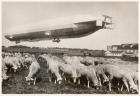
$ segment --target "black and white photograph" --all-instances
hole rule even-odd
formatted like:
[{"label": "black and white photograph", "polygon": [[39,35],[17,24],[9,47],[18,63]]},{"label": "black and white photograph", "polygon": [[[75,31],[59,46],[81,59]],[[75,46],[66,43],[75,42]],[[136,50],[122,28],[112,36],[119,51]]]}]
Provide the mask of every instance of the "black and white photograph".
[{"label": "black and white photograph", "polygon": [[28,2],[26,1],[1,1],[2,10],[1,14],[2,18],[2,36],[1,49],[1,84],[2,94],[139,94],[139,79],[138,75],[139,71],[138,64],[138,45],[138,1],[130,1],[132,2],[124,1],[123,2],[117,1],[113,2],[109,1],[105,2],[106,1],[97,2],[99,1],[68,1],[70,2],[62,1],[37,1],[39,2],[33,1]]}]

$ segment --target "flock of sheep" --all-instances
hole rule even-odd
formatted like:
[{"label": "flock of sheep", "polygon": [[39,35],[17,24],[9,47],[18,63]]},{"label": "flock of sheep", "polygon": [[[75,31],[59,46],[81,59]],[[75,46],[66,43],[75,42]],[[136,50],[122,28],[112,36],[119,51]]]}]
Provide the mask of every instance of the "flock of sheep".
[{"label": "flock of sheep", "polygon": [[[127,90],[128,92],[137,93],[138,93],[138,72],[125,68],[120,67],[116,65],[110,64],[104,64],[104,62],[101,62],[92,57],[69,56],[67,56],[65,55],[61,57],[49,54],[41,54],[36,57],[34,54],[24,53],[13,53],[3,52],[2,55],[2,80],[6,80],[11,78],[7,75],[7,72],[14,71],[12,72],[17,72],[17,70],[23,67],[30,71],[29,72],[27,76],[25,78],[27,82],[27,83],[29,86],[32,82],[35,86],[36,82],[37,76],[39,73],[41,69],[41,68],[40,64],[44,64],[46,67],[46,71],[48,72],[49,76],[49,82],[53,82],[59,84],[60,84],[64,81],[65,81],[76,84],[83,84],[83,79],[85,83],[84,83],[89,89],[89,87],[93,87],[99,91],[106,82],[108,86],[108,90],[111,91],[112,85],[115,85],[118,90],[120,91]],[[115,84],[114,82],[115,80]]]}]

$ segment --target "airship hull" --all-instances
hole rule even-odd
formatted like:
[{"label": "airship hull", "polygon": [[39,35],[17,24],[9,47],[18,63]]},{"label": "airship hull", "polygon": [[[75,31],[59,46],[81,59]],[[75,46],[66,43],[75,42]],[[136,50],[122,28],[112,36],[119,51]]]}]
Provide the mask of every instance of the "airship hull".
[{"label": "airship hull", "polygon": [[71,26],[66,27],[64,26],[63,28],[63,26],[60,28],[48,29],[36,31],[34,30],[35,31],[30,31],[27,33],[22,33],[18,34],[8,35],[4,36],[9,40],[12,41],[20,42],[21,41],[32,41],[47,40],[61,39],[70,38],[79,38],[85,36],[86,36],[95,32],[100,29],[104,28],[105,26],[106,21],[105,23],[105,21],[101,21],[101,22],[99,25],[97,20],[91,20],[93,21],[89,21],[74,23],[72,23]]}]

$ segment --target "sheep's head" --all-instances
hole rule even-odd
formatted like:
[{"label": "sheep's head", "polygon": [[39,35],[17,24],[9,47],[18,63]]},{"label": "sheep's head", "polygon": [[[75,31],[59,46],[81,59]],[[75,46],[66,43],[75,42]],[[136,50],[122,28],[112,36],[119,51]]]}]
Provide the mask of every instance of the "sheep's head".
[{"label": "sheep's head", "polygon": [[8,80],[9,78],[9,76],[5,75],[3,75],[2,78],[4,80]]},{"label": "sheep's head", "polygon": [[13,68],[14,72],[17,72],[18,67],[19,66],[15,65],[11,68]]},{"label": "sheep's head", "polygon": [[42,63],[45,63],[46,61],[44,57],[43,56],[39,56],[37,60]]},{"label": "sheep's head", "polygon": [[25,77],[26,80],[28,85],[30,85],[31,81],[35,80],[34,79],[30,77]]},{"label": "sheep's head", "polygon": [[138,93],[138,87],[135,85],[131,86],[133,85],[130,86],[130,91],[133,93]]},{"label": "sheep's head", "polygon": [[25,77],[26,81],[33,81],[34,79],[29,77]]},{"label": "sheep's head", "polygon": [[57,79],[57,83],[60,84],[62,83],[62,78],[60,77],[58,78]]},{"label": "sheep's head", "polygon": [[103,78],[103,83],[109,82],[109,78],[108,77],[104,75],[103,77],[104,79]]},{"label": "sheep's head", "polygon": [[77,77],[73,77],[73,82],[76,83]]}]

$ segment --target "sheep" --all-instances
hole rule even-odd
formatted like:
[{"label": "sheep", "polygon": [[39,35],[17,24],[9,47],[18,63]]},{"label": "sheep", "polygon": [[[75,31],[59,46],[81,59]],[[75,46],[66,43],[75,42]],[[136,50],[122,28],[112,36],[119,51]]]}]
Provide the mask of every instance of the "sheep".
[{"label": "sheep", "polygon": [[94,84],[95,87],[97,87],[99,82],[98,81],[95,71],[93,67],[94,66],[78,66],[80,67],[76,69],[77,71],[78,77],[85,76],[87,80],[87,86],[89,89],[90,85],[89,84],[90,82]]},{"label": "sheep", "polygon": [[75,68],[79,67],[80,66],[84,66],[84,64],[81,64],[82,57],[81,59],[81,57],[73,56],[72,57],[68,56],[63,56],[63,58],[67,64],[69,64]]},{"label": "sheep", "polygon": [[94,65],[94,58],[92,57],[87,57],[83,58],[80,58],[80,62],[86,66],[93,65]]},{"label": "sheep", "polygon": [[97,77],[99,81],[99,85],[102,86],[102,83],[109,82],[109,79],[106,75],[103,70],[100,66],[96,66],[95,69]]},{"label": "sheep", "polygon": [[59,85],[60,84],[62,80],[62,78],[59,72],[59,67],[61,63],[63,63],[65,62],[61,59],[57,57],[50,54],[46,54],[48,55],[45,54],[41,55],[37,58],[42,58],[46,60],[48,68],[49,73],[52,73],[50,74],[49,75],[50,78],[49,79],[50,83],[52,80],[51,81],[52,77],[52,74],[54,74],[56,78],[55,80],[55,84],[57,81]]},{"label": "sheep", "polygon": [[[111,87],[112,79],[115,78],[122,79],[123,82],[126,87],[128,92],[129,92],[129,89],[133,89],[137,91],[138,91],[137,87],[134,83],[132,78],[129,72],[125,71],[124,69],[114,65],[106,64],[104,65],[97,65],[95,66],[100,66],[107,76],[108,76],[109,80],[109,91],[111,91]],[[128,86],[129,83],[130,86]]]},{"label": "sheep", "polygon": [[[131,76],[134,82],[134,84],[138,86],[139,88],[138,83],[139,85],[138,78],[138,72],[135,71],[128,68],[125,68],[125,70],[129,73],[130,73]],[[123,84],[121,87],[121,92],[123,89]]]},{"label": "sheep", "polygon": [[25,76],[26,81],[29,82],[28,84],[30,85],[30,82],[28,81],[33,81],[34,83],[33,82],[34,86],[36,84],[36,80],[38,73],[39,75],[40,70],[40,66],[36,59],[34,58],[32,58],[32,62],[29,68],[29,72],[27,76],[26,78]]},{"label": "sheep", "polygon": [[6,68],[5,63],[3,59],[2,60],[2,80],[6,80],[10,77],[8,76],[7,75],[7,66]]},{"label": "sheep", "polygon": [[[68,64],[61,63],[59,67],[62,72],[63,72],[65,80],[68,79],[72,78],[74,83],[76,83],[77,73],[76,74],[76,69],[70,65]],[[67,77],[68,77],[68,78],[67,79]]]},{"label": "sheep", "polygon": [[[67,63],[68,64],[69,64],[75,68],[76,68],[77,76],[77,78],[82,76],[86,76],[87,82],[87,86],[89,89],[89,83],[91,80],[95,87],[96,86],[98,85],[98,82],[95,71],[92,65],[90,66],[86,66],[82,64],[81,65],[81,60],[83,60],[83,58],[75,56],[69,57],[71,56],[64,56],[63,58]],[[80,84],[80,80],[78,80],[79,82],[78,83]]]},{"label": "sheep", "polygon": [[130,73],[133,79],[135,84],[138,85],[139,84],[138,73],[139,72],[134,71]]},{"label": "sheep", "polygon": [[22,67],[21,66],[18,59],[19,58],[6,56],[4,59],[5,64],[8,68],[12,69],[10,68],[14,69],[14,72],[16,72],[18,68]]},{"label": "sheep", "polygon": [[138,85],[138,72],[129,68],[125,68],[126,71],[129,72],[135,84]]},{"label": "sheep", "polygon": [[31,64],[33,60],[33,58],[36,58],[32,56],[27,56],[26,54],[26,56],[20,59],[21,61],[22,59],[21,64],[22,62],[24,68],[25,66],[28,70],[28,68]]}]

